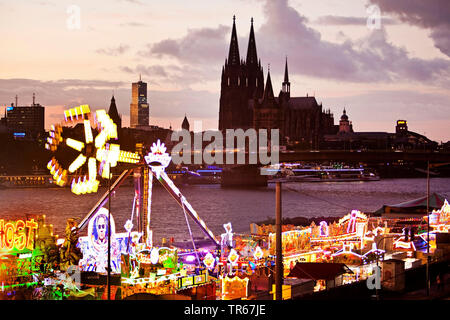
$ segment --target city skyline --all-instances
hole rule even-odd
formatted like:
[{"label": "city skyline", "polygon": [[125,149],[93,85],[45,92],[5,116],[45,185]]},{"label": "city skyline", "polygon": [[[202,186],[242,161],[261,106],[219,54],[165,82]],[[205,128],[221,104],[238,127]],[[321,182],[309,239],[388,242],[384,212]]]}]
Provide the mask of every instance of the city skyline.
[{"label": "city skyline", "polygon": [[[52,2],[8,3],[0,0],[3,15],[0,23],[8,32],[0,64],[0,111],[18,95],[20,105],[31,105],[32,92],[36,92],[36,100],[46,107],[46,128],[59,121],[62,109],[87,102],[93,108],[108,108],[113,91],[119,112],[123,117],[123,126],[130,126],[129,107],[131,100],[131,83],[137,81],[141,72],[143,81],[148,82],[148,102],[150,106],[150,124],[178,129],[186,113],[190,122],[203,119],[203,129],[217,129],[221,68],[227,55],[233,15],[235,15],[240,46],[247,47],[250,20],[253,16],[258,51],[266,78],[269,62],[274,92],[281,90],[285,59],[288,55],[292,95],[313,95],[338,119],[345,108],[357,131],[394,131],[396,119],[407,119],[410,129],[439,142],[450,140],[448,129],[449,113],[450,46],[445,41],[450,33],[446,18],[450,5],[442,1],[431,1],[418,12],[414,3],[400,9],[384,0],[352,1],[337,7],[337,1],[323,1],[320,5],[310,1],[255,1],[222,1],[212,4],[199,1],[189,7],[178,1],[158,5],[141,1],[115,1],[101,9],[94,10],[86,1],[79,1],[81,28],[73,30],[67,28],[69,2]],[[381,28],[372,30],[367,27],[368,12],[365,5],[375,5],[381,9]],[[33,22],[34,33],[26,32]],[[54,14],[55,20],[45,19]],[[37,18],[43,23],[36,27]],[[434,10],[437,4],[441,10]]]}]

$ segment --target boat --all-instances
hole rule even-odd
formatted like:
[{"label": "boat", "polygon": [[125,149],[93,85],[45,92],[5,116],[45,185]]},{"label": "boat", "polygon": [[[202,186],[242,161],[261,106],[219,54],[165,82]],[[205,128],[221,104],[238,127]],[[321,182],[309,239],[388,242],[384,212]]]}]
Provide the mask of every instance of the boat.
[{"label": "boat", "polygon": [[18,175],[16,176],[0,176],[0,188],[6,189],[11,188],[40,188],[53,187],[58,186],[53,183],[53,179],[51,175]]},{"label": "boat", "polygon": [[186,183],[191,185],[198,184],[219,184],[221,183],[221,179],[222,169],[215,167],[209,167],[205,169],[199,169],[195,171],[187,171]]},{"label": "boat", "polygon": [[362,181],[379,181],[380,177],[374,173],[366,171],[364,168],[342,168],[322,167],[317,168],[282,168],[282,174],[287,181],[296,182],[339,182]]}]

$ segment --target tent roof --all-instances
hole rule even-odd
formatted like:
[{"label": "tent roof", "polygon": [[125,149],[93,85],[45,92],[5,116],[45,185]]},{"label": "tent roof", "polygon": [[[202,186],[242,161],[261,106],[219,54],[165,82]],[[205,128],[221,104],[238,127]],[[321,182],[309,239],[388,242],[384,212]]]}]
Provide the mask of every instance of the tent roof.
[{"label": "tent roof", "polygon": [[302,279],[325,280],[332,280],[337,276],[346,273],[353,273],[345,264],[341,263],[300,263],[298,262],[290,272],[289,277],[293,277]]},{"label": "tent roof", "polygon": [[[380,213],[384,212],[386,207],[395,208],[411,209],[414,208],[426,208],[427,206],[427,196],[424,196],[419,198],[411,200],[397,204],[389,205],[384,205],[374,213]],[[441,195],[436,193],[432,193],[431,195],[430,193],[430,200],[429,205],[431,209],[439,209],[443,206],[445,199],[445,197]]]},{"label": "tent roof", "polygon": [[[422,207],[426,207],[427,205],[427,196],[425,196],[416,199],[404,202],[394,205],[389,205],[390,207],[401,208]],[[443,196],[436,193],[432,193],[431,195],[430,193],[430,201],[429,203],[430,207],[435,208],[437,209],[442,207],[444,203],[445,199]]]}]

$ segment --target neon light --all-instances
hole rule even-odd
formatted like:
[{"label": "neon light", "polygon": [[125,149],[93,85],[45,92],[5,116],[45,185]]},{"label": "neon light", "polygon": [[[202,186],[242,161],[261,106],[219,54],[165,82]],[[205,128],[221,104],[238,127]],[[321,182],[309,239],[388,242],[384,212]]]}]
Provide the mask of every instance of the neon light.
[{"label": "neon light", "polygon": [[34,231],[38,229],[38,225],[33,219],[25,221],[21,220],[13,221],[6,221],[0,218],[0,251],[1,253],[5,252],[10,253],[19,252],[25,250],[25,249],[32,250],[34,249]]},{"label": "neon light", "polygon": [[328,225],[326,221],[321,221],[319,225],[320,231],[320,237],[328,237],[329,235],[329,230]]},{"label": "neon light", "polygon": [[150,255],[150,260],[152,264],[157,264],[159,261],[159,249],[157,248],[152,248]]},{"label": "neon light", "polygon": [[407,242],[400,240],[403,238],[401,237],[395,241],[394,244],[394,248],[409,249],[416,251],[416,248],[413,241]]},{"label": "neon light", "polygon": [[231,249],[229,254],[228,256],[228,260],[231,264],[233,266],[237,264],[239,259],[239,256],[235,249]]},{"label": "neon light", "polygon": [[96,179],[96,159],[94,158],[89,158],[88,163],[89,180],[92,181]]},{"label": "neon light", "polygon": [[85,143],[91,143],[95,140],[93,140],[93,136],[91,126],[89,120],[84,120],[83,123],[84,127],[85,139]]},{"label": "neon light", "polygon": [[157,179],[159,179],[161,174],[169,164],[171,160],[170,154],[166,153],[166,148],[164,144],[158,139],[156,145],[154,142],[151,148],[151,152],[146,156],[144,158],[146,162],[152,170],[156,175]]},{"label": "neon light", "polygon": [[146,228],[147,232],[147,244],[150,248],[151,247],[153,246],[152,237],[152,232],[150,228],[151,216],[151,205],[152,193],[153,175],[151,172],[148,176],[149,179],[148,184],[148,189],[147,208],[147,224]]},{"label": "neon light", "polygon": [[263,253],[262,249],[258,246],[257,246],[253,255],[256,260],[258,260],[262,258],[263,257]]},{"label": "neon light", "polygon": [[66,144],[70,147],[76,150],[81,152],[81,151],[84,147],[84,143],[70,138],[67,138],[66,140]]},{"label": "neon light", "polygon": [[209,252],[204,256],[203,262],[208,269],[210,269],[214,268],[215,263],[215,259],[213,255]]},{"label": "neon light", "polygon": [[80,167],[86,162],[86,157],[81,154],[78,155],[78,156],[72,163],[68,168],[69,172],[73,173],[75,171]]},{"label": "neon light", "polygon": [[222,300],[229,300],[242,298],[246,298],[248,295],[248,286],[249,278],[240,279],[239,277],[230,278],[227,276],[222,279]]},{"label": "neon light", "polygon": [[24,228],[25,230],[25,222],[22,220],[18,220],[15,227],[16,231],[15,231],[17,235],[14,240],[14,244],[16,248],[20,251],[24,249],[26,245],[26,234]]},{"label": "neon light", "polygon": [[226,233],[221,235],[221,245],[224,246],[232,246],[233,244],[233,238],[232,227],[231,222],[228,223],[223,225],[224,229],[225,229]]}]

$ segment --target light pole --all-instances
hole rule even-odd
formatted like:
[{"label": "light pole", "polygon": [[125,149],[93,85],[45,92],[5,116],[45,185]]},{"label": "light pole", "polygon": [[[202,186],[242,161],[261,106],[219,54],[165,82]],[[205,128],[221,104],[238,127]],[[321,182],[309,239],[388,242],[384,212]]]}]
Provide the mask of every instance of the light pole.
[{"label": "light pole", "polygon": [[107,290],[108,300],[111,300],[111,272],[110,268],[111,264],[111,180],[112,176],[111,169],[111,164],[109,161],[109,170],[108,191],[108,255],[107,276]]},{"label": "light pole", "polygon": [[430,239],[429,234],[430,224],[429,220],[430,220],[429,210],[430,200],[430,174],[429,170],[430,168],[429,159],[427,162],[427,255],[426,276],[426,284],[427,296],[429,296],[430,292],[430,277],[429,273],[430,251],[430,244],[429,246]]},{"label": "light pole", "polygon": [[282,184],[279,180],[276,183],[276,257],[275,272],[276,276],[275,281],[275,300],[282,300],[282,279],[283,275],[282,254],[282,217],[281,188]]}]

